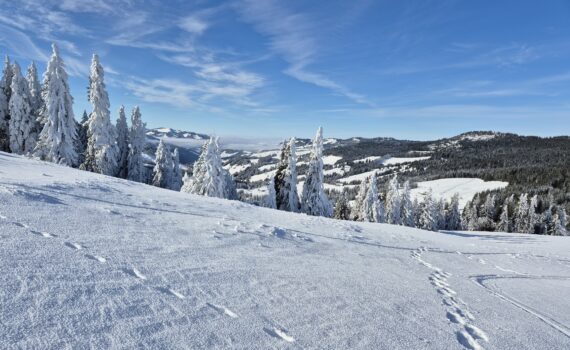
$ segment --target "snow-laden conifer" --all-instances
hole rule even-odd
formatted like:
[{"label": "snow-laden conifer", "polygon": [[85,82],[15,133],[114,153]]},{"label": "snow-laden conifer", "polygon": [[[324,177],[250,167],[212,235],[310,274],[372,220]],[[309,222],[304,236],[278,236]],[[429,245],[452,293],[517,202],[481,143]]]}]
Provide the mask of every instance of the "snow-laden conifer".
[{"label": "snow-laden conifer", "polygon": [[459,196],[456,192],[452,197],[446,212],[445,227],[448,230],[459,230],[462,228],[461,219],[461,214],[459,208]]},{"label": "snow-laden conifer", "polygon": [[363,220],[361,216],[362,206],[366,197],[368,189],[370,177],[367,177],[361,181],[357,194],[353,202],[354,203],[351,209],[351,216],[352,220],[359,221]]},{"label": "snow-laden conifer", "polygon": [[277,208],[276,199],[276,194],[275,177],[270,177],[269,181],[267,185],[267,192],[263,199],[262,204],[263,206],[268,208],[275,209]]},{"label": "snow-laden conifer", "polygon": [[431,189],[429,189],[420,205],[419,228],[426,230],[435,231],[438,229],[437,224],[437,205],[433,197]]},{"label": "snow-laden conifer", "polygon": [[331,217],[332,215],[332,207],[324,190],[324,179],[322,153],[323,151],[323,144],[322,127],[319,128],[313,141],[308,170],[306,176],[303,188],[301,211],[309,215]]},{"label": "snow-laden conifer", "polygon": [[129,145],[129,131],[128,127],[125,113],[123,104],[119,109],[119,115],[116,124],[116,132],[117,138],[116,142],[118,150],[117,173],[118,177],[126,179],[128,172]]},{"label": "snow-laden conifer", "polygon": [[394,175],[390,181],[389,181],[386,193],[386,219],[387,223],[392,224],[399,225],[402,223],[401,214],[401,195],[399,190],[399,186],[397,178],[397,175]]},{"label": "snow-laden conifer", "polygon": [[520,233],[525,233],[529,232],[529,211],[528,196],[526,193],[521,195],[519,199],[518,204],[516,211],[515,224],[515,232]]},{"label": "snow-laden conifer", "polygon": [[205,196],[232,199],[237,198],[235,184],[232,177],[227,170],[223,168],[217,138],[211,137],[207,143],[203,147],[199,158],[194,165],[192,178],[186,179],[181,191]]},{"label": "snow-laden conifer", "polygon": [[173,164],[172,159],[172,155],[168,146],[160,139],[156,152],[155,161],[155,165],[153,171],[153,176],[152,185],[158,187],[170,189],[171,188],[172,178]]},{"label": "snow-laden conifer", "polygon": [[170,189],[174,190],[175,191],[180,191],[180,190],[182,186],[182,173],[180,165],[180,160],[179,151],[176,147],[172,153],[173,170],[172,168],[172,179]]},{"label": "snow-laden conifer", "polygon": [[143,123],[139,107],[135,106],[132,111],[131,120],[131,127],[129,137],[131,145],[130,146],[128,160],[128,167],[127,176],[129,180],[140,182],[145,182],[146,178],[146,174],[144,164],[143,152],[146,138],[145,131],[146,125]]},{"label": "snow-laden conifer", "polygon": [[299,200],[297,190],[296,152],[295,138],[291,138],[288,142],[284,142],[280,156],[280,160],[274,178],[276,197],[276,203],[277,209],[294,212],[299,212]]},{"label": "snow-laden conifer", "polygon": [[32,112],[31,97],[28,87],[28,83],[22,74],[19,64],[14,62],[13,70],[13,74],[11,86],[11,96],[9,105],[10,119],[9,123],[10,139],[10,149],[13,153],[20,154],[26,154],[32,151],[35,146],[37,137],[36,128],[36,121]]},{"label": "snow-laden conifer", "polygon": [[59,50],[54,43],[52,46],[53,53],[48,63],[46,72],[44,76],[42,92],[42,99],[45,105],[42,109],[40,118],[44,121],[44,125],[40,134],[34,153],[40,159],[70,166],[77,165],[77,154],[75,149],[76,129],[75,121],[72,106],[73,100],[69,90],[68,81],[63,62],[59,55]]},{"label": "snow-laden conifer", "polygon": [[[375,222],[383,222],[380,217],[384,216],[384,208],[380,204],[377,182],[375,172],[369,178],[367,182],[367,190],[364,199],[360,208],[360,212],[359,216],[362,221]],[[382,209],[382,214],[378,213]]]},{"label": "snow-laden conifer", "polygon": [[500,219],[499,223],[497,227],[497,230],[503,232],[511,232],[512,228],[511,222],[509,214],[509,203],[505,202],[502,208],[502,211],[500,215]]},{"label": "snow-laden conifer", "polygon": [[401,224],[410,227],[414,227],[414,212],[413,203],[411,197],[411,193],[409,181],[406,181],[403,186],[401,193],[401,217],[402,221]]},{"label": "snow-laden conifer", "polygon": [[32,109],[32,113],[36,119],[37,134],[41,131],[42,125],[40,115],[43,104],[41,93],[41,85],[39,80],[36,66],[33,61],[27,69],[27,74],[26,79],[28,84],[28,88],[30,93],[30,104]]},{"label": "snow-laden conifer", "polygon": [[103,68],[100,63],[98,55],[94,54],[92,59],[90,76],[89,80],[88,99],[91,104],[93,109],[89,116],[88,125],[88,142],[85,160],[81,167],[85,170],[113,176],[117,174],[119,151],[116,144],[116,132],[110,118],[110,104],[104,81],[104,73]]},{"label": "snow-laden conifer", "polygon": [[78,163],[83,164],[85,157],[85,151],[86,153],[88,139],[87,134],[88,125],[87,124],[88,118],[88,114],[84,109],[81,121],[76,123],[76,135],[77,135],[75,143],[76,152],[78,156]]},{"label": "snow-laden conifer", "polygon": [[336,203],[334,210],[333,216],[335,219],[344,220],[349,220],[351,215],[350,210],[347,199],[345,193],[343,193],[339,198]]},{"label": "snow-laden conifer", "polygon": [[529,224],[527,233],[535,233],[538,228],[537,227],[540,223],[542,221],[540,213],[538,212],[539,206],[539,199],[538,195],[535,195],[531,198],[529,207],[528,220]]}]

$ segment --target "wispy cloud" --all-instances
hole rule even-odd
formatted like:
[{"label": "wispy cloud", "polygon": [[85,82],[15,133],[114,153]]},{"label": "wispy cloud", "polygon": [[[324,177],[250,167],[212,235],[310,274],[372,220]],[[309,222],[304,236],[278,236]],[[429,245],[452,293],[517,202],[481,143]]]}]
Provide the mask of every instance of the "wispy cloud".
[{"label": "wispy cloud", "polygon": [[317,60],[319,47],[316,40],[312,34],[318,32],[318,25],[317,21],[302,13],[295,13],[282,6],[283,3],[276,1],[265,1],[244,0],[235,6],[245,21],[252,23],[259,32],[269,38],[271,49],[283,57],[290,65],[285,71],[285,73],[300,81],[331,90],[358,103],[367,104],[373,104],[364,96],[354,92],[323,74],[311,71],[309,66]]}]

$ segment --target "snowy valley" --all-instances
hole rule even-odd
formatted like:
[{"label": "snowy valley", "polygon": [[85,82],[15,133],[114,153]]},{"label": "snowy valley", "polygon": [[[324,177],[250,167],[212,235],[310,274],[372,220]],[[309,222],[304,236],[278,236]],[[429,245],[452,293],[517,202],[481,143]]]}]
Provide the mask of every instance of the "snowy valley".
[{"label": "snowy valley", "polygon": [[433,232],[385,224],[342,221],[256,207],[245,203],[180,193],[0,152],[0,255],[2,270],[0,277],[0,348],[22,348],[221,348],[236,349],[301,348],[406,349],[415,348],[560,349],[570,347],[570,304],[560,295],[570,288],[570,241],[564,237],[478,232]]}]

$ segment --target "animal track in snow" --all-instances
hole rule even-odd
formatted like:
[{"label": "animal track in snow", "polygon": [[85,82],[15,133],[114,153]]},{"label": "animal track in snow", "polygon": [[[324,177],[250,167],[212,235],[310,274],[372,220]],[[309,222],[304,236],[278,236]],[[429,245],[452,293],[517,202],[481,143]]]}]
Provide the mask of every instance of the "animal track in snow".
[{"label": "animal track in snow", "polygon": [[77,243],[69,242],[65,242],[64,244],[68,247],[69,247],[76,250],[80,250],[84,248],[83,246]]},{"label": "animal track in snow", "polygon": [[106,258],[96,255],[86,254],[85,256],[90,259],[95,260],[101,263],[105,263],[107,260]]},{"label": "animal track in snow", "polygon": [[[411,256],[421,264],[432,270],[432,272],[428,278],[431,283],[436,289],[437,292],[443,296],[442,301],[446,308],[446,316],[449,322],[462,327],[456,333],[457,341],[464,347],[471,350],[478,350],[483,349],[478,341],[489,341],[488,336],[479,328],[469,323],[475,319],[467,308],[467,304],[455,295],[458,293],[451,288],[447,280],[452,275],[422,259],[422,253],[428,250],[424,247],[421,247],[411,252]],[[479,263],[486,264],[483,259],[479,259]],[[468,256],[469,260],[474,257]]]},{"label": "animal track in snow", "polygon": [[273,337],[282,339],[283,340],[290,343],[295,342],[295,339],[291,336],[287,334],[284,330],[274,327],[272,329],[266,328],[264,328],[264,331]]},{"label": "animal track in snow", "polygon": [[32,230],[30,232],[33,234],[48,238],[53,238],[57,236],[55,235],[50,233],[38,231]]},{"label": "animal track in snow", "polygon": [[148,278],[142,274],[139,270],[135,268],[130,268],[132,269],[123,269],[124,272],[132,276],[142,280],[146,280]]},{"label": "animal track in snow", "polygon": [[29,228],[29,226],[23,223],[17,222],[12,222],[13,225],[24,228]]},{"label": "animal track in snow", "polygon": [[226,307],[214,304],[208,302],[207,305],[221,314],[223,314],[232,318],[238,318],[238,315],[232,311],[227,308]]}]

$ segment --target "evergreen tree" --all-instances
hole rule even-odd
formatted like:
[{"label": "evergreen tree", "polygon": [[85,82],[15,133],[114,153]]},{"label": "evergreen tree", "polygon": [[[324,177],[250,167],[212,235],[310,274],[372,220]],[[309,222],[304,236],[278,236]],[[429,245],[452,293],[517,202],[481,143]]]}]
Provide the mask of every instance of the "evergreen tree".
[{"label": "evergreen tree", "polygon": [[488,219],[492,221],[494,220],[495,212],[495,208],[496,202],[495,195],[493,195],[489,194],[486,199],[484,206],[485,214]]},{"label": "evergreen tree", "polygon": [[277,209],[294,212],[299,212],[299,200],[297,190],[296,152],[295,138],[291,138],[288,142],[284,142],[281,152],[280,159],[274,179],[276,196],[276,201]]},{"label": "evergreen tree", "polygon": [[111,122],[110,115],[110,107],[109,100],[104,81],[104,72],[98,57],[95,53],[92,58],[90,80],[88,92],[89,101],[93,108],[88,121],[88,141],[85,160],[82,165],[82,169],[107,175],[115,176],[117,171],[119,152],[116,143],[117,138],[115,129]]},{"label": "evergreen tree", "polygon": [[301,210],[305,214],[317,216],[332,217],[332,207],[324,190],[324,179],[322,153],[323,151],[323,144],[322,127],[319,127],[313,143],[310,157],[308,170],[303,188],[303,193],[302,197]]},{"label": "evergreen tree", "polygon": [[173,165],[172,176],[171,189],[175,191],[180,191],[180,190],[182,186],[182,174],[180,165],[180,161],[178,148],[175,148],[173,153],[172,156]]},{"label": "evergreen tree", "polygon": [[540,231],[540,224],[542,220],[541,219],[540,213],[538,212],[539,204],[539,200],[538,195],[534,195],[531,199],[529,207],[528,222],[529,222],[528,229],[527,233],[539,233],[536,231]]},{"label": "evergreen tree", "polygon": [[392,224],[399,225],[402,223],[401,216],[401,198],[398,186],[397,174],[389,181],[388,188],[386,194],[386,219],[387,223]]},{"label": "evergreen tree", "polygon": [[43,103],[41,93],[41,85],[39,80],[36,66],[33,61],[27,69],[27,77],[26,77],[31,98],[30,103],[32,109],[32,113],[36,120],[36,134],[40,132],[43,125],[40,121],[41,111],[43,107]]},{"label": "evergreen tree", "polygon": [[119,109],[119,116],[116,123],[117,138],[116,142],[118,150],[117,176],[126,180],[128,172],[129,145],[129,131],[128,127],[125,113],[123,104]]},{"label": "evergreen tree", "polygon": [[461,216],[459,208],[459,196],[456,192],[452,197],[447,211],[446,210],[445,224],[445,228],[452,231],[461,230],[462,228],[461,220]]},{"label": "evergreen tree", "polygon": [[556,210],[556,216],[555,220],[556,228],[556,235],[562,236],[566,236],[568,235],[567,226],[567,218],[565,209],[561,206],[558,206]]},{"label": "evergreen tree", "polygon": [[228,171],[223,168],[218,143],[217,138],[212,137],[204,146],[199,158],[194,165],[192,178],[186,180],[182,187],[181,191],[205,196],[232,199],[238,198],[233,179]]},{"label": "evergreen tree", "polygon": [[4,89],[4,91],[8,101],[11,99],[12,91],[11,85],[14,74],[14,68],[10,61],[10,58],[7,56],[5,56],[5,60],[3,70],[2,81],[2,85]]},{"label": "evergreen tree", "polygon": [[511,232],[511,222],[509,216],[509,205],[507,201],[503,206],[502,211],[500,217],[500,221],[498,225],[497,229],[502,232]]},{"label": "evergreen tree", "polygon": [[172,178],[173,165],[172,160],[172,155],[170,151],[168,146],[161,139],[157,148],[156,153],[155,162],[155,166],[153,170],[153,176],[152,185],[154,186],[168,189],[171,188]]},{"label": "evergreen tree", "polygon": [[344,220],[350,220],[350,210],[345,192],[339,198],[336,203],[333,216],[335,219]]},{"label": "evergreen tree", "polygon": [[529,210],[528,199],[527,194],[522,194],[519,199],[519,201],[516,212],[515,231],[519,233],[525,233],[529,232]]},{"label": "evergreen tree", "polygon": [[542,224],[541,226],[542,230],[541,234],[554,235],[556,235],[556,222],[557,218],[555,218],[556,214],[552,212],[555,210],[554,206],[550,206],[547,210],[545,210],[542,216]]},{"label": "evergreen tree", "polygon": [[433,197],[432,191],[430,189],[425,196],[423,201],[420,206],[419,228],[426,230],[435,231],[438,229],[437,224],[437,205]]},{"label": "evergreen tree", "polygon": [[263,201],[263,206],[268,208],[275,209],[277,208],[276,200],[275,177],[270,177],[269,183],[267,185],[267,193]]},{"label": "evergreen tree", "polygon": [[405,181],[401,194],[401,212],[402,224],[409,227],[414,227],[414,212],[413,203],[411,199],[411,192],[410,188],[409,181]]},{"label": "evergreen tree", "polygon": [[42,109],[41,119],[45,121],[44,125],[34,152],[40,159],[70,166],[77,165],[77,154],[75,148],[76,131],[75,126],[75,121],[72,106],[73,100],[69,90],[67,75],[64,68],[64,64],[59,55],[59,50],[54,43],[52,46],[53,53],[47,66],[47,70],[44,76],[42,95],[42,99],[45,105]]},{"label": "evergreen tree", "polygon": [[369,178],[367,182],[368,186],[364,200],[361,206],[361,211],[359,215],[362,221],[375,222],[384,222],[384,208],[380,204],[376,176],[374,172]]},{"label": "evergreen tree", "polygon": [[133,109],[131,117],[131,126],[129,138],[131,143],[128,159],[128,167],[127,176],[129,180],[140,182],[145,182],[146,178],[146,171],[144,167],[144,162],[143,153],[146,137],[145,132],[146,124],[143,123],[139,107],[135,106]]},{"label": "evergreen tree", "polygon": [[35,118],[32,112],[31,101],[31,96],[29,91],[27,82],[21,73],[20,66],[15,62],[13,69],[13,73],[11,89],[12,92],[9,104],[10,122],[9,120],[10,142],[10,148],[13,153],[20,154],[26,154],[32,151],[35,147],[37,135],[36,132],[36,123]]},{"label": "evergreen tree", "polygon": [[351,213],[352,220],[358,221],[362,221],[363,219],[361,216],[362,210],[362,206],[365,200],[367,193],[371,177],[376,175],[373,174],[369,177],[362,180],[359,186],[359,189],[354,201],[354,205],[352,206]]},{"label": "evergreen tree", "polygon": [[88,118],[88,113],[84,110],[81,121],[76,123],[76,133],[77,137],[75,143],[76,152],[78,156],[78,163],[82,165],[85,159],[85,154],[87,146],[88,139],[87,135],[88,125],[87,126]]},{"label": "evergreen tree", "polygon": [[11,94],[11,85],[13,72],[12,71],[12,66],[8,57],[6,55],[2,78],[0,81],[0,151],[10,152],[10,134],[9,125],[10,121],[9,102]]}]

